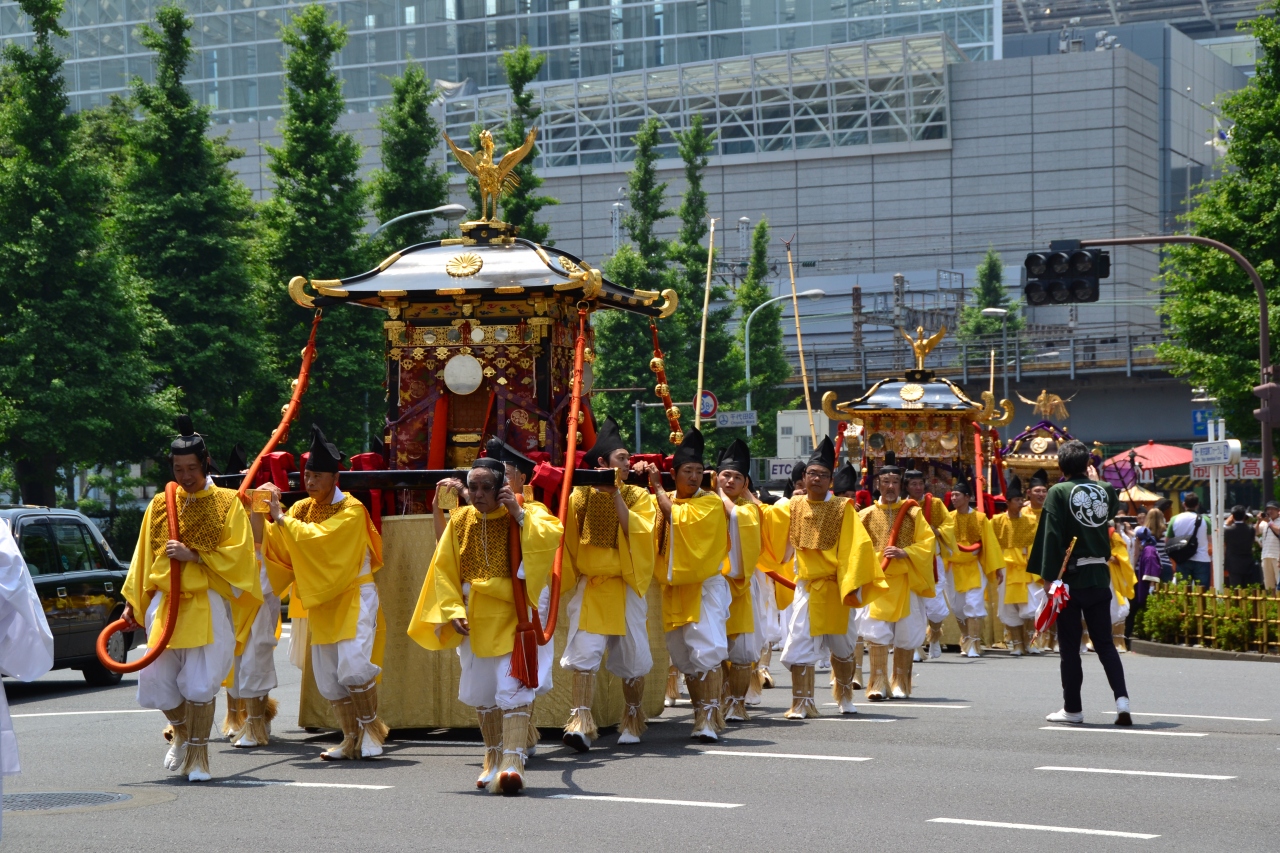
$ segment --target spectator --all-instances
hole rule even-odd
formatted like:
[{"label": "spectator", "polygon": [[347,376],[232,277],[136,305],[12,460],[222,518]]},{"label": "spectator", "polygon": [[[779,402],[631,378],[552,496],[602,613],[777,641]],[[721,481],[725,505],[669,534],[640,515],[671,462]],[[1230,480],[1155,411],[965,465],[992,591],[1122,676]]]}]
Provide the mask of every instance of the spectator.
[{"label": "spectator", "polygon": [[1172,518],[1172,501],[1168,498],[1160,498],[1153,507],[1160,511],[1166,523]]},{"label": "spectator", "polygon": [[1260,539],[1262,576],[1263,584],[1267,590],[1274,591],[1277,587],[1277,566],[1280,561],[1280,504],[1273,500],[1267,502],[1264,512],[1264,517],[1257,523],[1257,532]]},{"label": "spectator", "polygon": [[1235,505],[1225,522],[1223,532],[1225,585],[1233,587],[1242,587],[1257,582],[1254,576],[1253,548],[1256,534],[1252,525],[1248,524],[1245,506]]},{"label": "spectator", "polygon": [[1137,598],[1144,600],[1147,592],[1154,590],[1156,584],[1171,582],[1173,575],[1173,569],[1165,548],[1166,520],[1158,508],[1149,510],[1144,520],[1144,524],[1135,530],[1135,557],[1133,565],[1140,582]]},{"label": "spectator", "polygon": [[1177,573],[1187,577],[1200,587],[1209,587],[1211,583],[1211,555],[1210,536],[1211,522],[1199,513],[1199,497],[1193,493],[1187,495],[1183,502],[1185,511],[1173,516],[1169,523],[1167,537],[1169,541],[1194,535],[1196,540],[1196,550],[1191,558],[1180,561],[1175,560]]}]

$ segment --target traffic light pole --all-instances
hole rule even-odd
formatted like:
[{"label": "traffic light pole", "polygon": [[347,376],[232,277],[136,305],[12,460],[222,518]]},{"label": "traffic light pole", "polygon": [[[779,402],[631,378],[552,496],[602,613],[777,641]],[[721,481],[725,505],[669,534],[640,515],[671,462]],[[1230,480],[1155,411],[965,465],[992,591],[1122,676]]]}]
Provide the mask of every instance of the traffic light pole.
[{"label": "traffic light pole", "polygon": [[[1260,339],[1259,343],[1261,384],[1272,382],[1269,334],[1269,313],[1266,289],[1257,271],[1240,252],[1222,242],[1203,237],[1187,235],[1159,236],[1082,240],[1081,247],[1099,247],[1125,245],[1175,244],[1196,244],[1216,249],[1226,254],[1248,275],[1254,286],[1259,300],[1260,310]],[[1273,498],[1273,464],[1272,427],[1270,421],[1264,419],[1261,423],[1263,503]],[[1221,524],[1221,519],[1214,519],[1214,523]]]}]

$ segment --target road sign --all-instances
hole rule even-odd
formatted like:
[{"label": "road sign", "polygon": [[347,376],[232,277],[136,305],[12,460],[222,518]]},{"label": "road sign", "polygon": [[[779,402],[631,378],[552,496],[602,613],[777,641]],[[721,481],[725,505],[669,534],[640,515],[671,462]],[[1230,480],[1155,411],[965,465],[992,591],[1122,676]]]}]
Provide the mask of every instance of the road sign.
[{"label": "road sign", "polygon": [[752,426],[758,426],[757,412],[753,410],[747,411],[721,411],[716,412],[716,426],[720,428],[726,428]]},{"label": "road sign", "polygon": [[1208,424],[1215,416],[1215,409],[1196,409],[1192,411],[1192,431],[1194,436],[1199,437],[1207,437],[1207,430]]},{"label": "road sign", "polygon": [[709,419],[715,416],[718,410],[718,400],[714,393],[709,390],[704,389],[702,393],[700,411],[700,418]]},{"label": "road sign", "polygon": [[1198,466],[1221,465],[1235,465],[1240,461],[1241,443],[1235,439],[1222,440],[1196,443],[1192,445],[1193,455],[1192,464]]},{"label": "road sign", "polygon": [[767,464],[767,480],[773,481],[782,480],[789,480],[795,460],[783,458],[770,458],[766,460]]}]

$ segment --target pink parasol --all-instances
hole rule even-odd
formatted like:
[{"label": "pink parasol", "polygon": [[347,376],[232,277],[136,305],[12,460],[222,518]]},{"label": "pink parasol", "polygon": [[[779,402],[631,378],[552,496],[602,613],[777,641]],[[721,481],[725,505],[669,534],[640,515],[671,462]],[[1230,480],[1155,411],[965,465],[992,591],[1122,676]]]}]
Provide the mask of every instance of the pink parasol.
[{"label": "pink parasol", "polygon": [[1105,461],[1103,465],[1129,468],[1129,452],[1134,453],[1137,460],[1145,470],[1190,464],[1192,460],[1192,451],[1186,448],[1156,443],[1150,440],[1144,445],[1135,446],[1131,451],[1125,451],[1116,454]]}]

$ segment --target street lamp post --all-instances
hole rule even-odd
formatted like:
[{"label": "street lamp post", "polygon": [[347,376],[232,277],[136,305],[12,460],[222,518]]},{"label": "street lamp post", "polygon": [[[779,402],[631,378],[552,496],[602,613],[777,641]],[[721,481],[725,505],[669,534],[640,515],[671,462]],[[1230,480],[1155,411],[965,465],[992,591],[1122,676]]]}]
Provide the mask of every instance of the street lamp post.
[{"label": "street lamp post", "polygon": [[1002,322],[1002,363],[1003,385],[1003,399],[1008,400],[1009,394],[1007,335],[1008,309],[993,307],[988,307],[981,310],[982,315],[990,317],[999,317]]},{"label": "street lamp post", "polygon": [[[771,304],[791,298],[789,294],[767,300],[751,312],[744,325],[744,344],[746,392],[746,408],[749,412],[752,408],[751,393],[750,335],[750,324],[758,312]],[[798,294],[813,299],[819,299],[826,295],[823,289],[813,288]],[[748,425],[746,430],[748,438],[752,436],[752,427]]]},{"label": "street lamp post", "polygon": [[422,216],[438,216],[449,221],[454,221],[466,215],[466,208],[458,204],[449,204],[430,209],[415,211],[398,216],[381,224],[372,232],[371,237],[375,236],[388,227],[405,220]]}]

